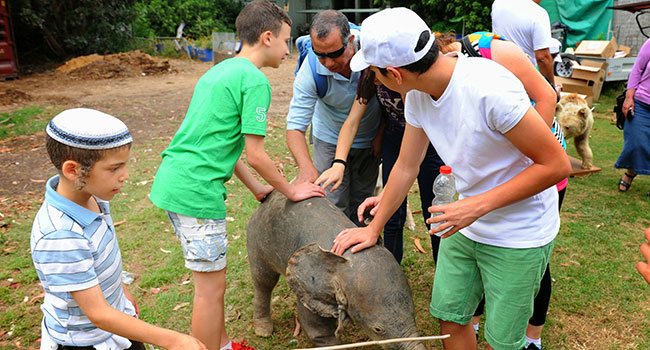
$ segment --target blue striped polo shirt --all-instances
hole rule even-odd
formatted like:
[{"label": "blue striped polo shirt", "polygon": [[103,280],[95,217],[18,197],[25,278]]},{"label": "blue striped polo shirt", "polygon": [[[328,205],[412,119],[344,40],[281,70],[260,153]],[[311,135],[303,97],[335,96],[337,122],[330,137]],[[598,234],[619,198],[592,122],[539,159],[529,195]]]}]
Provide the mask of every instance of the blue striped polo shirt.
[{"label": "blue striped polo shirt", "polygon": [[123,312],[132,311],[132,304],[126,299],[121,283],[122,259],[109,209],[109,203],[96,198],[101,214],[89,210],[56,193],[59,180],[58,174],[47,181],[45,199],[33,222],[30,245],[34,265],[45,292],[44,302],[41,307],[44,314],[43,327],[43,334],[47,333],[54,342],[64,345],[77,346],[88,346],[105,342],[113,335],[94,326],[73,299],[70,292],[82,290],[99,285],[107,302],[114,308]]}]

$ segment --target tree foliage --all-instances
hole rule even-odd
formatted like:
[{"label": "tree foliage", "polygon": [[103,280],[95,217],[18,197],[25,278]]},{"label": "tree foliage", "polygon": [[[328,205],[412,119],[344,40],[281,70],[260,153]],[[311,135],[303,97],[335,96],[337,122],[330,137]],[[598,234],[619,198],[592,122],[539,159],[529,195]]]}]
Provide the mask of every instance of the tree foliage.
[{"label": "tree foliage", "polygon": [[158,0],[140,0],[136,5],[138,16],[135,26],[135,35],[144,37],[163,36],[175,36],[177,27],[182,23],[186,23],[184,35],[194,38],[210,35],[214,31],[235,31],[235,20],[243,5],[239,0],[190,0],[180,1]]},{"label": "tree foliage", "polygon": [[59,60],[74,56],[95,53],[112,53],[131,49],[133,37],[175,36],[178,25],[182,22],[186,23],[184,35],[194,38],[208,36],[213,31],[234,31],[235,19],[243,6],[240,0],[186,0],[182,1],[160,0],[10,0],[10,8],[19,57],[23,62],[42,63],[45,56]]},{"label": "tree foliage", "polygon": [[416,1],[394,0],[390,0],[386,2],[388,6],[395,7],[401,6],[410,8],[421,16],[431,27],[434,31],[445,32],[454,31],[460,35],[464,27],[465,34],[477,31],[491,31],[491,18],[490,13],[493,0],[449,0],[445,1],[435,0],[422,0]]},{"label": "tree foliage", "polygon": [[[85,54],[97,52],[101,53],[117,51],[128,45],[131,37],[131,25],[135,19],[135,12],[133,7],[135,0],[16,0],[11,3],[12,18],[14,18],[16,39],[19,46],[19,52],[24,48],[36,50],[41,46],[47,46],[58,58],[64,58],[71,55]],[[28,48],[20,44],[31,43]]]}]

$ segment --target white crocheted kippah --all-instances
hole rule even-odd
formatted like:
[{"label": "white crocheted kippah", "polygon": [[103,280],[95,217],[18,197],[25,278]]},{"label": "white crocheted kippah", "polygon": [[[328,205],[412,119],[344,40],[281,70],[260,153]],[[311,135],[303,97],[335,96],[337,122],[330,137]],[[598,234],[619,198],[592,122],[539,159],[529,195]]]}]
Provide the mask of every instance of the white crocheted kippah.
[{"label": "white crocheted kippah", "polygon": [[110,115],[92,109],[82,108],[76,108],[63,111],[51,120],[46,129],[47,134],[54,139],[68,146],[85,149],[110,149],[122,146],[132,142],[132,138],[127,127],[122,121]]}]

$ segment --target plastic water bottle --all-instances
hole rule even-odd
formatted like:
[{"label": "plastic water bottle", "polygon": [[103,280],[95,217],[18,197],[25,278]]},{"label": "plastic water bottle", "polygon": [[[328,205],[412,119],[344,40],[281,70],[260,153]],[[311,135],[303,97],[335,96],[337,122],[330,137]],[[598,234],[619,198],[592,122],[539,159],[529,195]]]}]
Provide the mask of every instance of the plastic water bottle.
[{"label": "plastic water bottle", "polygon": [[[448,204],[454,201],[453,197],[456,193],[455,181],[455,177],[453,176],[451,167],[445,165],[440,167],[440,172],[434,181],[433,186],[433,191],[435,195],[432,205],[441,205]],[[452,228],[450,227],[434,235],[441,236]],[[431,228],[435,227],[445,222],[445,221],[437,223],[432,223]],[[442,214],[443,213],[432,213],[431,217]]]}]

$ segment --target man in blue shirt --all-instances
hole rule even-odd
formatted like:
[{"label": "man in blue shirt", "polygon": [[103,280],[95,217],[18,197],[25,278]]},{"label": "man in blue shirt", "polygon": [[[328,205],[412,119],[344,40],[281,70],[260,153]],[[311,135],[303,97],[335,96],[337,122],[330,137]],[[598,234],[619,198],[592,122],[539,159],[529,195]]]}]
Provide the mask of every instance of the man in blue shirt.
[{"label": "man in blue shirt", "polygon": [[[327,78],[327,92],[321,99],[318,95],[310,64],[302,64],[294,81],[293,94],[287,119],[287,143],[300,169],[295,183],[315,181],[320,173],[331,167],[334,162],[343,163],[346,168],[342,183],[336,191],[328,191],[326,196],[353,221],[358,224],[356,210],[359,204],[373,193],[376,182],[380,162],[378,158],[379,150],[372,147],[373,141],[378,132],[381,115],[378,103],[374,97],[370,100],[347,159],[335,159],[336,146],[340,130],[349,113],[355,99],[360,72],[352,72],[349,63],[356,51],[355,42],[358,42],[358,31],[350,32],[348,19],[338,11],[328,10],[317,14],[312,21],[310,33],[313,51],[318,58],[317,72]],[[306,130],[312,123],[313,141],[313,162],[310,156],[305,136]]]}]

